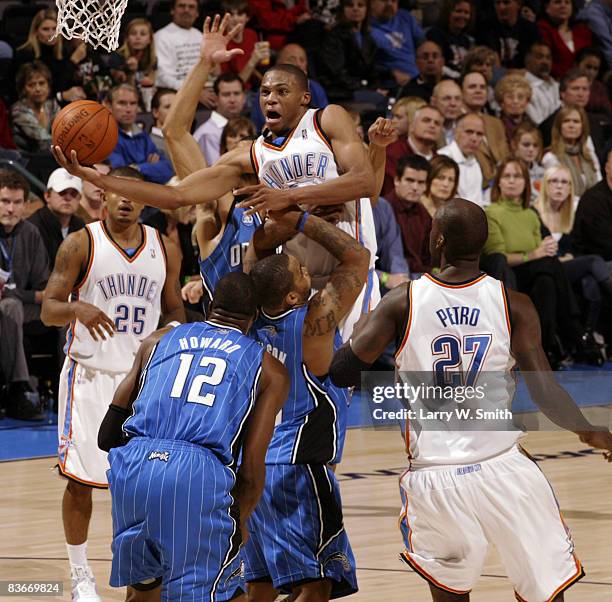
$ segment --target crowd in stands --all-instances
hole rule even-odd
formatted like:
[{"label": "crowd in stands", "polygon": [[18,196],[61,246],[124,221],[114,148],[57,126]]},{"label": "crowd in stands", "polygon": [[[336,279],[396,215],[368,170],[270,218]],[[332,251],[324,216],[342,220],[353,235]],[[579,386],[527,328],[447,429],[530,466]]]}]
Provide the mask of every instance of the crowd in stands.
[{"label": "crowd in stands", "polygon": [[[380,115],[391,118],[398,139],[388,146],[382,197],[373,200],[379,249],[377,267],[383,292],[432,270],[428,241],[433,212],[455,194],[483,206],[490,224],[482,269],[532,298],[541,318],[543,345],[554,368],[572,360],[598,362],[605,339],[612,340],[612,0],[296,0],[224,0],[214,5],[191,0],[174,0],[165,24],[154,31],[150,14],[134,15],[123,24],[120,48],[112,53],[92,49],[79,40],[54,37],[57,15],[53,8],[40,9],[21,39],[0,40],[8,77],[0,93],[0,376],[13,398],[27,399],[31,388],[25,351],[28,325],[39,320],[41,296],[58,247],[67,233],[103,216],[103,192],[56,169],[49,149],[54,115],[70,101],[88,98],[107,104],[120,128],[119,142],[107,161],[94,167],[102,172],[125,165],[137,168],[149,182],[171,183],[175,172],[164,150],[163,124],[176,92],[199,57],[202,18],[217,11],[230,13],[232,22],[243,26],[228,46],[245,52],[213,71],[202,92],[192,131],[209,166],[243,139],[259,135],[263,121],[257,91],[268,64],[292,63],[307,75],[315,109],[337,102],[347,108],[364,131]],[[183,253],[182,285],[197,278],[198,264],[192,234],[195,211],[162,212],[149,208],[141,218],[175,240]],[[18,173],[47,183],[39,191]]]}]

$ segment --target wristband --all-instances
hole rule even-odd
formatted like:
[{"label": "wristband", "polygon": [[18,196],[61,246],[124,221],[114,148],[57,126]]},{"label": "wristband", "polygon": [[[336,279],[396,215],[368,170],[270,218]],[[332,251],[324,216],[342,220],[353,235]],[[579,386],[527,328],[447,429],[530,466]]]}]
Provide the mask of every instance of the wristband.
[{"label": "wristband", "polygon": [[380,283],[384,286],[386,286],[386,284],[388,281],[389,277],[389,273],[385,272],[381,272],[380,281]]},{"label": "wristband", "polygon": [[296,230],[303,233],[306,221],[310,215],[310,213],[306,211],[301,214],[301,215],[296,225]]}]

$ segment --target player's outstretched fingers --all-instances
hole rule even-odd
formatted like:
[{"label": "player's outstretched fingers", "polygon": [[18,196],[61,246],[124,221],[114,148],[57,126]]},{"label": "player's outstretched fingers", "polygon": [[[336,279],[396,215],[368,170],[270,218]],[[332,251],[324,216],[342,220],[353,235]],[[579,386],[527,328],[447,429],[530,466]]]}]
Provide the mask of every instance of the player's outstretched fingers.
[{"label": "player's outstretched fingers", "polygon": [[100,324],[105,331],[112,337],[114,335],[116,328],[114,321],[110,317],[103,313],[102,314],[101,320]]},{"label": "player's outstretched fingers", "polygon": [[215,14],[212,25],[211,29],[211,33],[217,33],[219,30],[220,15],[219,14]]},{"label": "player's outstretched fingers", "polygon": [[56,161],[61,167],[66,168],[68,167],[68,162],[63,152],[59,146],[53,146],[52,144],[51,149],[52,154]]}]

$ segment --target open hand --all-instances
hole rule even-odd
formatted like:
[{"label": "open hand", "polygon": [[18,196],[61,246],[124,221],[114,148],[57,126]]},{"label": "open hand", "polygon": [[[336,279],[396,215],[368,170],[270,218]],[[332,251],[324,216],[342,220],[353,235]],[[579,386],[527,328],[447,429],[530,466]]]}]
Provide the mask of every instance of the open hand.
[{"label": "open hand", "polygon": [[206,17],[203,28],[203,35],[201,43],[200,52],[202,59],[210,61],[212,63],[224,63],[229,61],[233,56],[243,54],[243,50],[238,48],[227,51],[227,43],[240,31],[242,25],[238,24],[228,32],[229,19],[230,15],[226,13],[222,20],[217,13],[212,22],[212,27],[210,17]]},{"label": "open hand", "polygon": [[52,146],[51,151],[58,164],[65,169],[71,174],[82,179],[90,182],[102,189],[101,176],[95,169],[83,166],[79,164],[76,151],[74,150],[71,151],[71,161],[67,159],[59,146]]},{"label": "open hand", "polygon": [[102,340],[106,340],[107,336],[112,337],[116,329],[113,321],[100,309],[86,302],[75,302],[74,307],[75,315],[76,319],[84,325],[88,330],[90,334],[95,341]]}]

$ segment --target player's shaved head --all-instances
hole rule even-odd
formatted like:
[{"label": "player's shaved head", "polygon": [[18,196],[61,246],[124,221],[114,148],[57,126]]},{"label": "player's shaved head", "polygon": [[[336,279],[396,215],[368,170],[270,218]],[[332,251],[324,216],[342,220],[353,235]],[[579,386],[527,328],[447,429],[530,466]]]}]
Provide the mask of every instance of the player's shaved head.
[{"label": "player's shaved head", "polygon": [[443,237],[443,245],[441,250],[448,261],[464,260],[474,260],[481,252],[486,242],[488,235],[488,227],[486,215],[482,208],[475,203],[459,197],[454,197],[441,206],[434,216],[432,227],[431,246],[436,247],[440,238]]},{"label": "player's shaved head", "polygon": [[114,168],[109,171],[108,175],[119,177],[137,179],[142,181],[146,180],[144,176],[139,170],[129,166],[122,166],[120,167]]},{"label": "player's shaved head", "polygon": [[294,65],[286,63],[280,63],[270,68],[266,71],[266,75],[273,72],[279,72],[286,73],[292,76],[301,91],[305,92],[309,92],[309,86],[307,77],[303,71]]},{"label": "player's shaved head", "polygon": [[255,315],[257,308],[257,304],[255,290],[253,282],[249,275],[239,272],[233,272],[224,276],[218,283],[214,291],[211,307],[211,312],[226,314],[242,318],[251,318]]}]

